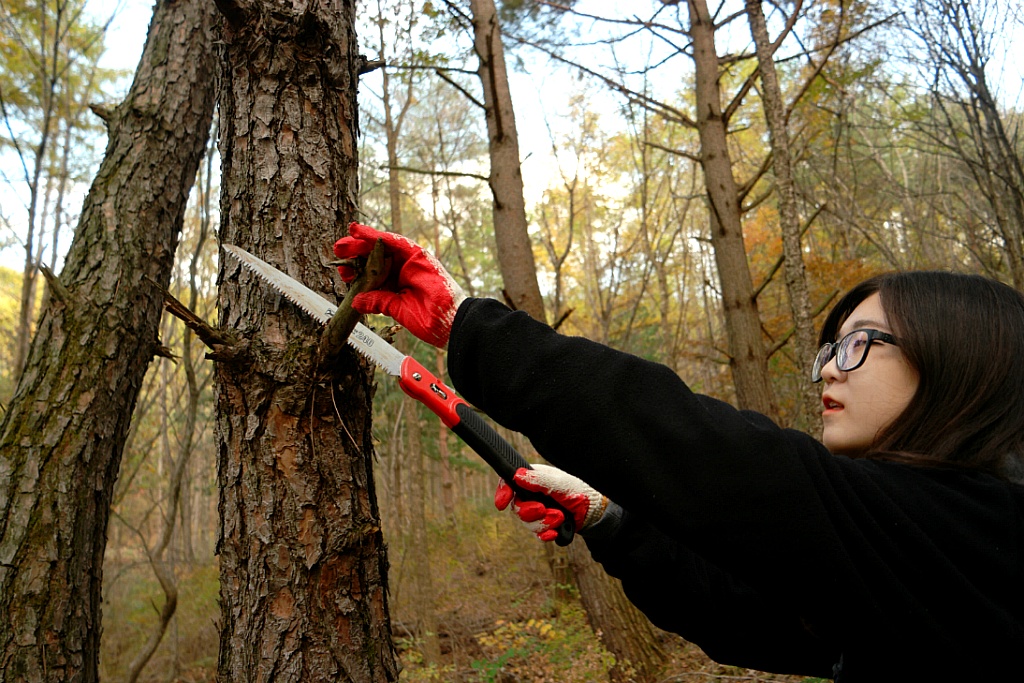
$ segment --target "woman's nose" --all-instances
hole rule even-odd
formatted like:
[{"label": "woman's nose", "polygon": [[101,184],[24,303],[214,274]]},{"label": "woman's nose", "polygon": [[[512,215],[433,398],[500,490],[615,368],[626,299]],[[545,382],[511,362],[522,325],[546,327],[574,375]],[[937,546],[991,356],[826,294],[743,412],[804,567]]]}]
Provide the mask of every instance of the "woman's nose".
[{"label": "woman's nose", "polygon": [[821,369],[821,375],[823,382],[826,386],[839,379],[845,377],[846,373],[838,369],[838,364],[837,357],[833,356]]}]

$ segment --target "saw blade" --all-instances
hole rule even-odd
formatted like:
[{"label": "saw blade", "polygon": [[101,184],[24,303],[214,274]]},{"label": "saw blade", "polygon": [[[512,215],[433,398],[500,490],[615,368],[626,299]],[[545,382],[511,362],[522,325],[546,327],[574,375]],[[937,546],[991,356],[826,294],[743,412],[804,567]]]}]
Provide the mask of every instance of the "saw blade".
[{"label": "saw blade", "polygon": [[319,294],[262,260],[237,246],[224,244],[223,248],[234,257],[245,267],[258,276],[275,290],[322,324],[326,324],[333,316],[337,309],[335,305]]},{"label": "saw blade", "polygon": [[406,358],[404,354],[363,324],[358,322],[346,342],[364,356],[376,364],[388,374],[401,377],[401,367]]},{"label": "saw blade", "polygon": [[[234,245],[224,244],[223,248],[243,265],[276,291],[320,323],[326,325],[337,311],[337,306],[321,295],[274,267],[243,249]],[[401,364],[406,356],[362,323],[358,323],[347,340],[348,344],[391,375],[401,376]]]}]

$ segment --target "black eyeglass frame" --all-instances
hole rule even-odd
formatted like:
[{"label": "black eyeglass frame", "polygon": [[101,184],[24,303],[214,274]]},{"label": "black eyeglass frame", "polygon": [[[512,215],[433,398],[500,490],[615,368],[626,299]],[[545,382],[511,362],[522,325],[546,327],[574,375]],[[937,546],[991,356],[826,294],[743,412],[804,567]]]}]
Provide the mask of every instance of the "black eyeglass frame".
[{"label": "black eyeglass frame", "polygon": [[[878,341],[891,344],[898,345],[897,339],[891,334],[874,329],[866,328],[860,328],[850,332],[837,342],[825,343],[819,349],[812,367],[811,379],[813,383],[822,381],[821,371],[833,358],[837,358],[837,366],[840,371],[849,372],[858,368],[865,362],[873,342]],[[838,358],[840,354],[839,350],[848,346],[850,339],[859,332],[867,332],[867,345],[861,358],[850,367],[840,367]]]}]

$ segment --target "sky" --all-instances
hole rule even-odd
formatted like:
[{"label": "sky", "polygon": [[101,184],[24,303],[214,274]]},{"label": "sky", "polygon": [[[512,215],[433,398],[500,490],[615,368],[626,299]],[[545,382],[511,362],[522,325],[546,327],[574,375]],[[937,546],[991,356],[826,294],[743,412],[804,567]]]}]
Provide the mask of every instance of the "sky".
[{"label": "sky", "polygon": [[[96,17],[104,20],[113,15],[107,41],[108,48],[101,60],[101,66],[108,68],[125,69],[133,74],[141,56],[154,6],[152,0],[91,0],[90,7]],[[526,102],[517,106],[517,117],[522,137],[522,155],[526,160],[524,169],[526,177],[534,181],[552,176],[554,171],[549,162],[544,162],[544,172],[540,173],[540,159],[549,157],[548,133],[544,123],[544,115],[551,110],[536,104],[545,98],[542,91],[563,92],[566,86],[564,73],[556,85],[552,85],[553,78],[538,78],[534,75],[513,74],[513,91]],[[25,198],[12,193],[10,188],[0,184],[0,205],[8,218],[17,221],[24,212]],[[0,266],[21,270],[24,264],[25,252],[22,246],[13,245],[0,249]],[[527,190],[528,195],[538,196],[541,191],[541,184],[535,181]],[[130,75],[123,83],[118,95],[124,95],[131,83]],[[65,251],[71,236],[62,236],[63,247]],[[19,177],[20,171],[9,172],[14,178]],[[81,204],[82,196],[74,200]]]},{"label": "sky", "polygon": [[109,31],[108,48],[101,62],[101,66],[112,68],[125,68],[133,70],[137,65],[143,49],[150,20],[152,16],[154,5],[153,1],[123,0],[114,3],[109,0],[93,0],[94,10],[99,17],[114,15],[114,20]]},{"label": "sky", "polygon": [[[113,15],[114,19],[110,27],[107,40],[108,48],[101,60],[101,67],[123,69],[134,72],[142,53],[153,8],[153,2],[136,0],[92,0],[90,7],[95,16],[104,20]],[[4,183],[0,183],[0,205],[5,216],[16,224],[20,220],[23,225],[27,191],[23,192],[20,186],[17,193]],[[25,251],[21,245],[12,245],[0,249],[0,266],[22,271],[25,260]],[[14,179],[21,177],[20,168],[16,164],[12,172],[10,164],[15,163],[12,156],[5,156],[5,171]],[[70,201],[72,205],[78,204],[73,210],[77,214],[86,188]],[[65,251],[70,241],[70,235],[62,235],[61,240]],[[131,82],[129,77],[124,83],[120,95],[125,93]]]},{"label": "sky", "polygon": [[[568,95],[579,89],[580,85],[566,69],[554,67],[550,61],[528,51],[519,51],[526,59],[527,73],[512,71],[510,78],[520,138],[521,153],[528,204],[538,199],[543,189],[558,179],[557,168],[552,159],[549,126],[559,126],[559,114],[565,110]],[[108,49],[100,63],[104,66],[134,72],[142,52],[154,4],[151,0],[91,0],[90,7],[95,16],[105,18],[114,15],[107,43]],[[1003,74],[1003,102],[1021,102],[1023,61],[1014,59],[1014,50],[1005,51],[1006,60],[993,66],[991,73]],[[579,0],[577,6],[594,13],[610,16],[623,10],[620,0]],[[21,270],[24,260],[24,248],[15,246],[0,250],[0,265]],[[6,217],[17,219],[19,198],[10,194],[10,188],[0,187],[0,204]],[[599,98],[605,98],[608,109],[613,110],[621,100],[605,88],[597,87],[590,90]],[[677,69],[671,68],[658,72],[678,81],[681,75]],[[61,237],[65,250],[71,237]],[[123,83],[122,95],[130,84],[130,78]],[[738,39],[746,41],[750,36],[737,35]],[[623,53],[628,53],[628,49],[619,49]],[[737,21],[741,28],[746,24]]]}]

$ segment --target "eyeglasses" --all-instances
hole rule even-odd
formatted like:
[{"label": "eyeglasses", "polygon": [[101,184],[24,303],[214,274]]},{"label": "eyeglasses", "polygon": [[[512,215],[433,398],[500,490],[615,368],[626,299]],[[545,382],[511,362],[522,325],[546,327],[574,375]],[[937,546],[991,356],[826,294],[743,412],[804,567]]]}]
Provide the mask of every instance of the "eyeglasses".
[{"label": "eyeglasses", "polygon": [[851,332],[837,342],[823,344],[817,354],[812,368],[811,379],[816,383],[822,380],[821,371],[834,356],[837,361],[837,368],[841,371],[848,372],[858,368],[864,363],[872,342],[877,341],[897,345],[897,340],[891,334],[872,329],[858,329]]}]

